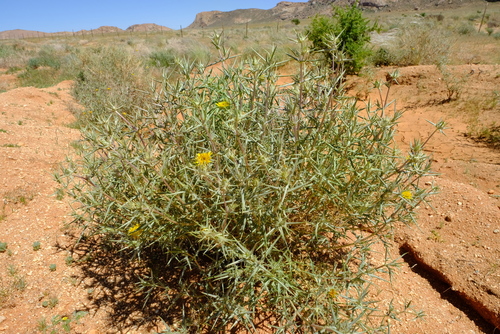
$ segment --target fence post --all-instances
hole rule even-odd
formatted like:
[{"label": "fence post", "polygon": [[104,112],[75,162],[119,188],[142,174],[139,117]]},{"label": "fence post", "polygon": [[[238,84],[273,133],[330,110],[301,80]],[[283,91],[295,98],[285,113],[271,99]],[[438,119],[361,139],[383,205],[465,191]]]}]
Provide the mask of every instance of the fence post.
[{"label": "fence post", "polygon": [[482,26],[483,25],[486,12],[488,4],[486,1],[485,6],[482,17],[481,22],[478,29],[478,34],[481,30]]}]

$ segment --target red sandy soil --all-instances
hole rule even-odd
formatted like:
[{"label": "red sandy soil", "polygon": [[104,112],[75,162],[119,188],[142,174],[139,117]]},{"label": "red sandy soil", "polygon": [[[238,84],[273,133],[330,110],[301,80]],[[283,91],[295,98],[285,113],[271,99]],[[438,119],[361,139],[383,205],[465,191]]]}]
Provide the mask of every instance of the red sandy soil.
[{"label": "red sandy soil", "polygon": [[[400,271],[394,276],[392,284],[380,283],[380,299],[400,307],[410,299],[415,310],[421,310],[426,316],[417,319],[409,314],[393,321],[393,333],[413,334],[418,333],[494,333],[500,316],[500,151],[463,135],[474,120],[484,124],[500,120],[500,65],[463,65],[449,68],[457,78],[463,78],[463,92],[458,100],[446,101],[446,87],[441,74],[434,66],[400,68],[399,84],[391,87],[390,98],[397,99],[397,109],[406,110],[399,127],[397,143],[404,151],[414,138],[426,138],[433,128],[427,121],[447,120],[446,135],[437,135],[428,143],[427,151],[432,157],[434,175],[425,180],[427,186],[438,185],[441,191],[430,199],[431,206],[421,205],[418,211],[418,226],[398,226],[392,251],[394,256],[410,253],[402,258]],[[49,327],[53,316],[66,316],[71,323],[71,333],[153,333],[163,330],[161,304],[154,302],[142,310],[142,302],[135,302],[134,287],[135,268],[126,267],[117,259],[102,258],[109,268],[71,263],[70,252],[74,239],[65,224],[71,221],[68,197],[59,201],[55,195],[57,185],[52,176],[66,156],[72,153],[71,143],[79,139],[79,132],[66,126],[75,120],[70,111],[76,104],[70,94],[71,82],[63,82],[49,89],[16,88],[15,77],[0,74],[0,89],[8,90],[0,95],[0,237],[0,241],[8,244],[7,252],[0,253],[0,333],[40,333],[39,324],[44,317]],[[350,79],[350,92],[355,95],[376,99],[379,93],[369,84],[376,78],[385,79],[386,73],[395,69],[374,70],[371,77]],[[88,312],[77,324],[73,317],[75,311]],[[59,323],[46,331],[64,332]],[[32,243],[40,241],[40,249],[35,251]],[[56,265],[54,272],[48,267],[52,264]]]}]

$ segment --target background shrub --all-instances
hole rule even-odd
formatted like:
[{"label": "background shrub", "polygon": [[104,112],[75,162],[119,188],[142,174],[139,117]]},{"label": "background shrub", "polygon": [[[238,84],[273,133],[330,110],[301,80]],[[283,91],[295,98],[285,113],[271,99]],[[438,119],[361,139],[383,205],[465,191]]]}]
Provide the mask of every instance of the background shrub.
[{"label": "background shrub", "polygon": [[17,41],[13,43],[0,43],[0,68],[25,67],[27,62],[35,53],[27,47],[27,43],[23,41]]},{"label": "background shrub", "polygon": [[165,50],[159,50],[161,51],[156,51],[152,52],[149,56],[149,61],[148,63],[154,66],[161,67],[168,67],[172,66],[175,62],[175,58],[176,58],[173,52]]},{"label": "background shrub", "polygon": [[52,68],[58,70],[61,66],[60,56],[56,52],[54,49],[45,47],[41,49],[38,53],[37,57],[31,58],[28,62],[28,68],[32,69],[36,69],[43,66]]},{"label": "background shrub", "polygon": [[0,44],[0,59],[4,59],[14,55],[16,54],[16,50],[10,45],[4,44]]},{"label": "background shrub", "polygon": [[376,28],[369,25],[369,21],[363,17],[362,11],[357,7],[357,3],[355,3],[347,8],[335,7],[333,17],[315,16],[307,30],[308,38],[312,42],[314,50],[323,52],[327,60],[330,64],[336,61],[333,56],[338,55],[338,51],[332,48],[337,48],[342,51],[347,59],[342,59],[339,61],[345,62],[344,66],[347,74],[351,74],[358,73],[365,64],[367,58],[370,54],[370,49],[366,46],[370,39],[369,32]]},{"label": "background shrub", "polygon": [[387,66],[392,65],[395,60],[393,55],[392,55],[388,49],[382,47],[382,48],[378,49],[372,56],[372,63],[376,66]]},{"label": "background shrub", "polygon": [[79,49],[67,47],[57,50],[53,47],[49,45],[40,48],[35,57],[31,57],[27,62],[25,69],[18,76],[19,79],[22,86],[31,86],[41,88],[52,86],[64,80],[69,80],[74,79],[81,64],[77,56]]},{"label": "background shrub", "polygon": [[449,32],[438,23],[430,21],[420,22],[409,23],[402,26],[397,33],[395,39],[381,51],[376,52],[377,57],[374,57],[374,62],[383,62],[395,65],[404,66],[430,64],[436,64],[448,58],[453,41]]},{"label": "background shrub", "polygon": [[124,49],[119,47],[99,47],[86,49],[77,55],[81,64],[80,70],[76,77],[74,92],[75,97],[86,107],[85,117],[91,119],[102,113],[109,114],[110,110],[114,110],[120,113],[133,113],[138,108],[144,106],[145,96],[145,92],[149,90],[148,76],[142,63],[142,60],[132,55]]},{"label": "background shrub", "polygon": [[456,29],[459,34],[462,35],[470,35],[476,32],[476,31],[475,27],[472,24],[465,22],[461,24],[456,28]]}]

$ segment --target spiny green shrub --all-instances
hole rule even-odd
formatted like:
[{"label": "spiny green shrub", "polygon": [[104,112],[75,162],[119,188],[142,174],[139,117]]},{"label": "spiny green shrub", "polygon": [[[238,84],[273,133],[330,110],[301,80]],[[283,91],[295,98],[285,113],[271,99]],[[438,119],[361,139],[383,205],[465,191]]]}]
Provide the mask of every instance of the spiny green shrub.
[{"label": "spiny green shrub", "polygon": [[[85,230],[86,235],[96,235],[143,259],[153,252],[155,262],[165,263],[162,269],[153,271],[150,279],[144,278],[143,288],[162,287],[172,301],[170,312],[179,312],[179,326],[192,333],[245,329],[253,332],[263,326],[276,333],[302,332],[307,333],[327,332],[348,333],[388,331],[387,317],[395,317],[394,305],[380,304],[368,296],[370,288],[378,276],[391,272],[395,262],[387,257],[373,263],[373,245],[390,243],[394,222],[410,222],[414,209],[430,192],[420,186],[420,178],[429,172],[429,161],[420,142],[415,142],[403,158],[394,146],[394,136],[400,112],[384,117],[384,110],[370,105],[361,110],[354,99],[348,98],[327,69],[317,66],[305,37],[300,37],[294,58],[300,60],[293,84],[282,87],[276,85],[278,65],[272,52],[257,55],[252,59],[220,63],[220,74],[186,61],[179,62],[180,79],[172,82],[167,77],[155,91],[150,107],[125,116],[116,110],[98,113],[83,130],[85,153],[69,163],[57,178],[79,205],[75,222]],[[215,35],[214,42],[223,59],[229,59],[230,54]]]},{"label": "spiny green shrub", "polygon": [[[316,16],[306,30],[310,41],[313,43],[314,50],[323,52],[329,64],[339,61],[345,62],[344,66],[347,74],[351,74],[358,73],[365,64],[371,52],[367,45],[370,40],[369,32],[376,28],[369,25],[368,19],[364,18],[361,9],[357,7],[357,2],[346,8],[338,7],[335,8],[333,17]],[[339,54],[335,47],[342,51],[348,59],[334,59],[334,56]]]},{"label": "spiny green shrub", "polygon": [[463,75],[457,75],[452,73],[449,69],[444,58],[441,61],[436,64],[437,69],[439,70],[442,76],[442,80],[446,86],[447,92],[447,96],[444,102],[449,102],[456,99],[460,98],[461,94],[466,86],[467,80],[467,76]]}]

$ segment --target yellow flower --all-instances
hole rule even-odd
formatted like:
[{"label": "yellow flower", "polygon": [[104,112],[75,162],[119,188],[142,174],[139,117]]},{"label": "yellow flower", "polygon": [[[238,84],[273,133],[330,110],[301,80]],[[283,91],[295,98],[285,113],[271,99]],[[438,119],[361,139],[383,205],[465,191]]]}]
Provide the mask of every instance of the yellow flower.
[{"label": "yellow flower", "polygon": [[199,153],[197,154],[195,163],[202,166],[211,163],[211,159],[212,153],[210,150],[209,152],[201,153]]},{"label": "yellow flower", "polygon": [[230,105],[231,104],[227,101],[220,101],[222,102],[217,102],[216,105],[217,107],[222,108],[228,108]]},{"label": "yellow flower", "polygon": [[65,316],[60,319],[63,321],[67,321],[68,319],[69,318]]},{"label": "yellow flower", "polygon": [[330,289],[328,293],[328,296],[333,299],[336,299],[338,295],[338,292],[334,289]]},{"label": "yellow flower", "polygon": [[128,231],[128,235],[136,239],[142,234],[142,230],[138,229],[140,228],[140,224],[135,224],[134,226],[130,227]]},{"label": "yellow flower", "polygon": [[411,200],[413,197],[413,195],[411,191],[407,190],[401,193],[401,195],[404,199]]}]

